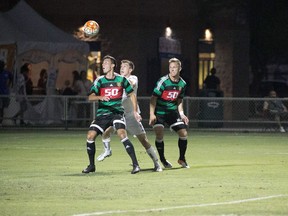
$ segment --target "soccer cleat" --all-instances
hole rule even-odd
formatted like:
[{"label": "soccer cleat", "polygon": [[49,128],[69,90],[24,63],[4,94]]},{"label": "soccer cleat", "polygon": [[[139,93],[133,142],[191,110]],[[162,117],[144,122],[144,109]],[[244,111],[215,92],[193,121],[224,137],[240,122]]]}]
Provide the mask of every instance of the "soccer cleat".
[{"label": "soccer cleat", "polygon": [[112,150],[105,150],[104,152],[100,154],[97,158],[98,161],[102,161],[107,157],[111,156],[112,154]]},{"label": "soccer cleat", "polygon": [[82,169],[82,173],[86,173],[95,172],[96,168],[95,169],[95,165],[88,165],[87,168],[86,167],[83,171]]},{"label": "soccer cleat", "polygon": [[162,163],[165,168],[172,168],[172,164],[167,160],[162,160],[164,161],[161,160]]},{"label": "soccer cleat", "polygon": [[155,166],[153,170],[156,172],[162,172],[163,171],[161,166],[158,162],[156,165],[155,163]]},{"label": "soccer cleat", "polygon": [[135,174],[139,172],[140,172],[140,167],[137,165],[133,165],[133,170],[132,168],[131,174]]},{"label": "soccer cleat", "polygon": [[184,160],[180,160],[179,158],[178,162],[182,167],[183,168],[190,168],[190,167],[187,163],[185,159]]}]

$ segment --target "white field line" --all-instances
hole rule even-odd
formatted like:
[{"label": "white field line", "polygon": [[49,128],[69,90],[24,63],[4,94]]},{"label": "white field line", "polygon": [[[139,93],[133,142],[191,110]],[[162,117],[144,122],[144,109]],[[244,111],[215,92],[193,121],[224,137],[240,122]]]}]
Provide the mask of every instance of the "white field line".
[{"label": "white field line", "polygon": [[176,209],[192,208],[199,207],[217,206],[224,205],[230,205],[243,203],[256,201],[270,199],[282,197],[288,197],[288,195],[282,194],[278,195],[273,195],[264,197],[252,198],[240,200],[231,201],[214,203],[198,204],[187,205],[170,207],[157,208],[138,210],[119,210],[107,211],[99,212],[87,213],[72,215],[75,216],[92,216],[99,215],[116,214],[131,213],[136,212],[140,213],[149,212],[164,211]]}]

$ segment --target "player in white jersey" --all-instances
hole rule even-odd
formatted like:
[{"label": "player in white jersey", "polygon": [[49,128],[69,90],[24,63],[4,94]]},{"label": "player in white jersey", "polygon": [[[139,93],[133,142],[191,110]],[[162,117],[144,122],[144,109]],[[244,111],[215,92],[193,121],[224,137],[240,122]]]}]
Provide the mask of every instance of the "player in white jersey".
[{"label": "player in white jersey", "polygon": [[[154,171],[161,172],[162,169],[155,151],[153,147],[149,142],[146,135],[146,132],[141,122],[136,120],[134,116],[133,109],[133,105],[131,100],[124,94],[122,100],[122,104],[124,108],[124,114],[126,122],[126,130],[131,134],[137,137],[138,139],[146,150],[147,154],[150,156],[153,161],[154,165]],[[121,60],[120,74],[125,77],[126,77],[132,86],[136,95],[137,95],[138,84],[138,80],[137,76],[131,74],[134,69],[134,65],[132,61],[126,60]],[[103,146],[104,144],[104,150],[102,154],[97,157],[97,161],[102,161],[107,157],[112,156],[112,151],[110,145],[110,135],[113,131],[112,126],[106,130],[102,136]],[[140,110],[138,105],[138,112],[140,115]]]}]

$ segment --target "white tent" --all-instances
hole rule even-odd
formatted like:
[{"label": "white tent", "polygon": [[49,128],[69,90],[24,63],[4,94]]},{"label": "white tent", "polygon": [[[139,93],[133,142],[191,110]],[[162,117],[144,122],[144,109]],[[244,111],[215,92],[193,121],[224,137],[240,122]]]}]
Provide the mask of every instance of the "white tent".
[{"label": "white tent", "polygon": [[52,24],[42,17],[28,5],[25,1],[21,0],[20,2],[9,11],[1,14],[1,29],[5,31],[0,36],[0,43],[5,42],[13,42],[17,43],[17,55],[22,55],[32,50],[39,50],[44,51],[53,55],[70,50],[77,51],[83,54],[87,54],[89,50],[89,45],[86,43],[78,40],[71,35],[61,30]]},{"label": "white tent", "polygon": [[[72,75],[72,71],[68,65],[72,64],[75,69],[79,70],[86,69],[87,65],[86,57],[89,51],[89,45],[85,42],[79,41],[71,35],[61,30],[42,17],[31,7],[23,0],[22,0],[10,10],[4,13],[0,13],[0,25],[2,32],[0,35],[0,45],[11,44],[15,44],[16,48],[15,65],[14,72],[19,70],[23,63],[28,62],[36,65],[43,64],[48,71],[54,72],[58,69],[58,78],[61,77],[61,84],[64,83],[65,79],[71,79]],[[38,74],[34,74],[34,80],[38,78],[39,70]],[[68,69],[65,69],[65,63]]]}]

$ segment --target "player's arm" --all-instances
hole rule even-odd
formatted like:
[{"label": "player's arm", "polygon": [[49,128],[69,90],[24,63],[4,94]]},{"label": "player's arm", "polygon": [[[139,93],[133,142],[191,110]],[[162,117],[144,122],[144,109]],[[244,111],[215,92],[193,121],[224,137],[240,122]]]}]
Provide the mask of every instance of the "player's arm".
[{"label": "player's arm", "polygon": [[134,92],[130,92],[132,93],[128,94],[128,97],[130,97],[130,101],[131,99],[133,105],[134,115],[137,121],[141,121],[141,117],[139,113],[137,111],[138,107],[136,94]]},{"label": "player's arm", "polygon": [[134,89],[137,83],[137,80],[130,77],[129,76],[128,80],[133,89]]},{"label": "player's arm", "polygon": [[157,98],[156,96],[152,95],[150,99],[150,112],[149,125],[153,126],[155,124],[156,120],[155,110],[156,106]]},{"label": "player's arm", "polygon": [[111,99],[109,97],[105,96],[96,95],[93,91],[88,97],[88,100],[91,101],[98,101],[99,100],[104,101],[108,101]]},{"label": "player's arm", "polygon": [[178,111],[181,118],[186,125],[188,125],[189,121],[189,120],[185,114],[184,115],[183,103],[183,99],[179,98],[178,98],[177,102],[178,106]]}]

